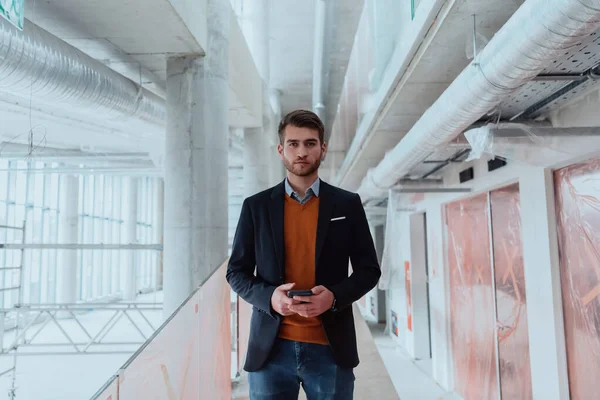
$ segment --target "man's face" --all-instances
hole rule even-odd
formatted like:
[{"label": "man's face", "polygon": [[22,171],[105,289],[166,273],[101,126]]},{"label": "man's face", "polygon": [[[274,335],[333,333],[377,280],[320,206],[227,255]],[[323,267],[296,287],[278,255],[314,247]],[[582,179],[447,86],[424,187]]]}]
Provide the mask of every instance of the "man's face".
[{"label": "man's face", "polygon": [[308,176],[317,171],[326,152],[326,144],[320,142],[318,131],[308,128],[302,128],[289,125],[285,128],[284,143],[278,145],[278,151],[281,159],[283,160],[285,168],[291,173],[298,176]]}]

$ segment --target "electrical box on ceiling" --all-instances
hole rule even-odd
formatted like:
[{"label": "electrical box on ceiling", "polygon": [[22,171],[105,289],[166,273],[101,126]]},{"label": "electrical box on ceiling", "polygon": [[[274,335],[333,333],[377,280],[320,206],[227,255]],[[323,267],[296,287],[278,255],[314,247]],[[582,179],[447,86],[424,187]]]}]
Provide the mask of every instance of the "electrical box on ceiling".
[{"label": "electrical box on ceiling", "polygon": [[459,176],[460,182],[461,183],[463,183],[471,180],[474,179],[474,171],[473,167],[471,167],[460,172]]},{"label": "electrical box on ceiling", "polygon": [[488,161],[488,171],[490,172],[503,167],[507,165],[507,161],[502,158],[495,158],[493,159]]}]

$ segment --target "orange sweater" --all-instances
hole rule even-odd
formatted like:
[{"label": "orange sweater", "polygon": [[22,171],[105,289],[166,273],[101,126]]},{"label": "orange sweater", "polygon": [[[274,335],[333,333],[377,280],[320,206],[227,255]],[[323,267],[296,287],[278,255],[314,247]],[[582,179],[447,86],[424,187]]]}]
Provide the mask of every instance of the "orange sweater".
[{"label": "orange sweater", "polygon": [[[316,239],[319,205],[319,198],[315,196],[302,205],[287,195],[285,197],[284,220],[285,266],[285,283],[296,282],[294,290],[311,290],[315,285],[315,257]],[[279,332],[279,338],[302,342],[321,344],[328,344],[325,332],[319,317],[305,318],[296,314],[283,318]]]}]

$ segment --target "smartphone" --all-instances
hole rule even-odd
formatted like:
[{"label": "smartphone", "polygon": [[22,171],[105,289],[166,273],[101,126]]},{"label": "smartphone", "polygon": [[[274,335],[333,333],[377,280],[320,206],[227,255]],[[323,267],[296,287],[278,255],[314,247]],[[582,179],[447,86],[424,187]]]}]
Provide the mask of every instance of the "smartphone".
[{"label": "smartphone", "polygon": [[287,297],[292,298],[295,296],[312,296],[313,294],[314,293],[310,290],[291,290],[287,292]]}]

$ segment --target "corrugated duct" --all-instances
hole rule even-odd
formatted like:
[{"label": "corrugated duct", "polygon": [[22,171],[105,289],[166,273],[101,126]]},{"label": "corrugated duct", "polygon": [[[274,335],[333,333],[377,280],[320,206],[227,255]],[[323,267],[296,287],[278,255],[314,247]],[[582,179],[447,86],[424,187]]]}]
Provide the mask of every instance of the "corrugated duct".
[{"label": "corrugated duct", "polygon": [[384,158],[377,167],[369,170],[358,191],[364,201],[384,195],[415,166],[437,149],[453,139],[522,85],[536,76],[553,60],[564,54],[565,50],[574,45],[595,31],[600,25],[600,0],[527,0],[466,69],[455,80],[432,106],[427,110],[407,134]]},{"label": "corrugated duct", "polygon": [[33,95],[37,99],[54,103],[64,103],[97,113],[102,111],[102,117],[129,117],[142,119],[155,124],[164,125],[166,121],[165,101],[159,97],[46,31],[27,21],[22,33],[5,20],[0,18],[0,91],[21,95]]}]

